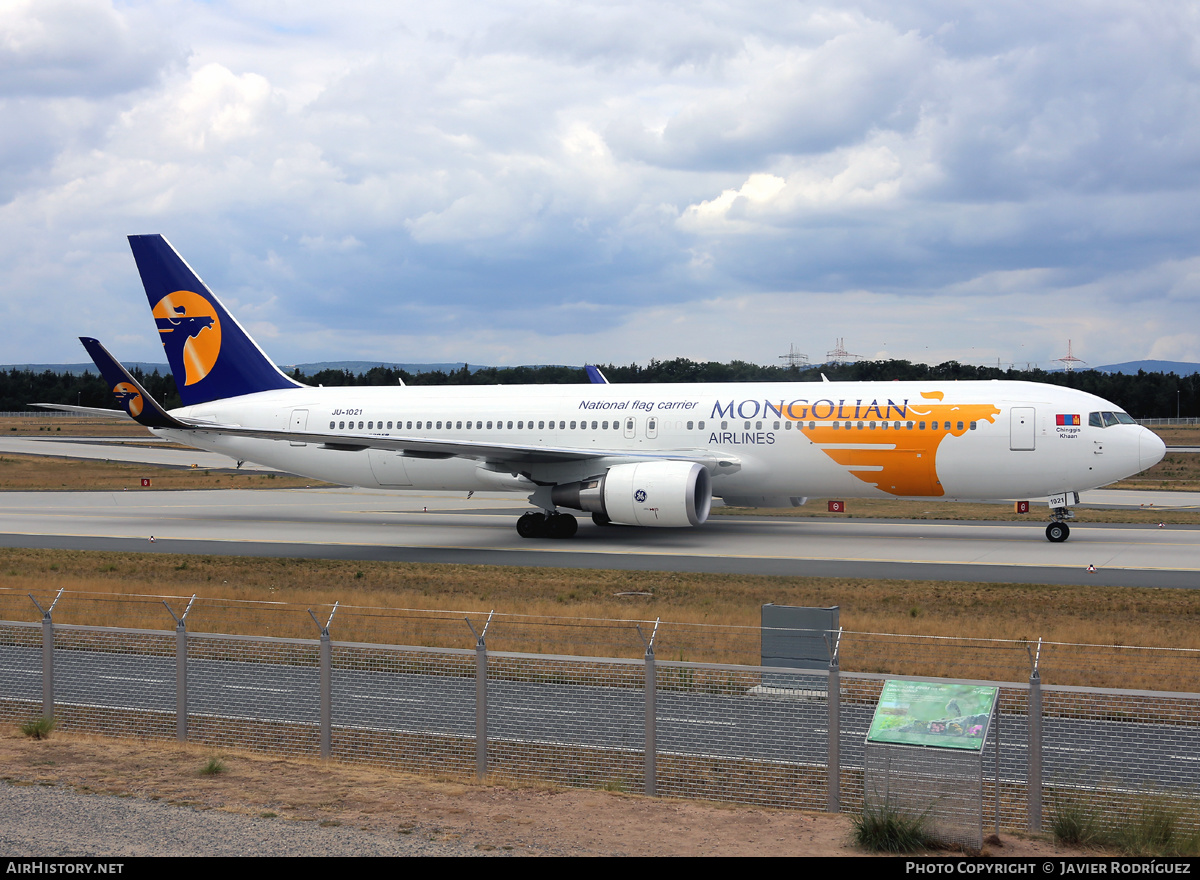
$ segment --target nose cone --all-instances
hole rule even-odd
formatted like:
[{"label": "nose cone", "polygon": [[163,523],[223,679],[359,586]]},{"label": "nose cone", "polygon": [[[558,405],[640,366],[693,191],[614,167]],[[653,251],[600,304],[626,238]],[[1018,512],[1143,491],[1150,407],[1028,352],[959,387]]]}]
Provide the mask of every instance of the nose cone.
[{"label": "nose cone", "polygon": [[1139,440],[1139,462],[1140,470],[1144,471],[1161,461],[1165,455],[1166,447],[1164,441],[1148,429],[1142,428]]}]

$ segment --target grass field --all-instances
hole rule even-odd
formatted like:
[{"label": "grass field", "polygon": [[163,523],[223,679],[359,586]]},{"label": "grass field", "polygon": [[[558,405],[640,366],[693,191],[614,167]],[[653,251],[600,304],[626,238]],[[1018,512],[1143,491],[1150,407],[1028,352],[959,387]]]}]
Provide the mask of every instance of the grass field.
[{"label": "grass field", "polygon": [[[318,487],[331,485],[319,481],[283,474],[237,471],[233,469],[177,468],[109,461],[6,454],[0,454],[0,491],[131,491],[220,489],[224,488],[255,489]],[[141,481],[147,477],[152,481],[149,489],[143,487]]]},{"label": "grass field", "polygon": [[153,438],[153,434],[147,429],[130,419],[76,416],[72,415],[44,416],[12,416],[0,417],[0,435],[17,436],[96,436],[120,438]]},{"label": "grass field", "polygon": [[[334,601],[341,602],[332,631],[336,640],[468,648],[475,643],[464,617],[480,629],[490,610],[498,612],[488,638],[491,649],[638,658],[644,649],[634,623],[646,634],[660,617],[659,658],[758,664],[761,604],[841,606],[841,624],[847,631],[945,637],[936,643],[881,637],[849,637],[843,669],[1020,680],[1028,674],[1028,657],[1021,643],[1044,639],[1052,642],[1192,649],[1178,656],[1120,659],[1113,650],[1047,648],[1042,661],[1055,669],[1048,683],[1200,690],[1200,591],[951,582],[731,575],[90,552],[0,549],[0,619],[33,621],[40,617],[27,593],[46,607],[60,587],[70,591],[55,611],[55,622],[173,629],[163,596],[179,614],[192,594],[200,596],[189,620],[191,630],[309,638],[317,635],[308,608],[324,622]],[[1011,640],[1005,644],[982,644],[986,639]]]}]

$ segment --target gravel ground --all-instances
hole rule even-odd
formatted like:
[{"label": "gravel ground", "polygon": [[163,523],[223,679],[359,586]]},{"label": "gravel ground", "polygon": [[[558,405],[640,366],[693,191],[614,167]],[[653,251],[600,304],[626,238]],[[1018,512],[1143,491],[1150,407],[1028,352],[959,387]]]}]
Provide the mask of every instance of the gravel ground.
[{"label": "gravel ground", "polygon": [[141,798],[83,794],[57,787],[0,784],[0,851],[9,857],[268,856],[450,856],[505,855],[504,850],[481,851],[462,841],[432,841],[416,833],[408,836],[368,831],[350,827],[323,827],[316,822],[242,816],[225,812],[170,805]]}]

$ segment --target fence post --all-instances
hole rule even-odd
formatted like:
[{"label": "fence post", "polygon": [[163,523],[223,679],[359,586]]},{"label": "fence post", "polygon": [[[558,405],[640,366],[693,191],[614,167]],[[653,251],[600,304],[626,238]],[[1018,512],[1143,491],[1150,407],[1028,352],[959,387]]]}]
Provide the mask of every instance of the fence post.
[{"label": "fence post", "polygon": [[650,639],[646,641],[645,660],[645,683],[644,687],[645,709],[644,732],[644,795],[652,797],[657,796],[656,779],[656,728],[657,710],[656,706],[657,682],[654,642],[661,618],[657,618]]},{"label": "fence post", "polygon": [[1027,817],[1030,832],[1042,832],[1042,697],[1040,673],[1040,653],[1042,641],[1039,637],[1037,652],[1032,658],[1032,669],[1029,680],[1028,717]]},{"label": "fence post", "polygon": [[32,594],[28,594],[31,600],[42,614],[42,714],[45,719],[52,719],[54,715],[54,642],[52,612],[65,588],[60,588],[51,606],[47,609],[43,609]]},{"label": "fence post", "polygon": [[494,608],[490,613],[482,631],[477,633],[469,618],[464,618],[476,639],[476,671],[475,724],[475,750],[477,779],[483,780],[487,774],[487,745],[488,741],[487,700],[487,660],[486,635],[494,614]]},{"label": "fence post", "polygon": [[830,650],[827,690],[827,811],[833,813],[840,812],[840,640],[843,628],[839,628],[831,643],[827,640]]},{"label": "fence post", "polygon": [[340,601],[336,601],[326,624],[323,627],[309,608],[308,612],[320,630],[319,675],[320,706],[319,710],[320,756],[325,759],[331,756],[332,700],[332,648],[329,628]]},{"label": "fence post", "polygon": [[164,599],[163,604],[176,622],[176,710],[177,718],[176,731],[177,741],[184,743],[187,739],[188,722],[187,701],[187,641],[186,618],[196,599],[196,594],[193,594],[182,616],[178,618]]}]

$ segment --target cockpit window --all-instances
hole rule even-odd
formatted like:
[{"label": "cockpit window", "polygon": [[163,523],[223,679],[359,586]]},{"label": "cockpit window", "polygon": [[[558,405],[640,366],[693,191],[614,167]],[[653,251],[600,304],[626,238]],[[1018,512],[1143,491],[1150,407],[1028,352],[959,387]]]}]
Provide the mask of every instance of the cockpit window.
[{"label": "cockpit window", "polygon": [[1090,413],[1088,422],[1089,426],[1102,428],[1112,426],[1118,424],[1136,424],[1136,420],[1124,412],[1109,412],[1094,412]]}]

